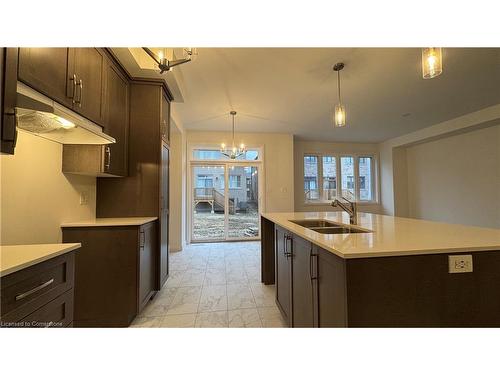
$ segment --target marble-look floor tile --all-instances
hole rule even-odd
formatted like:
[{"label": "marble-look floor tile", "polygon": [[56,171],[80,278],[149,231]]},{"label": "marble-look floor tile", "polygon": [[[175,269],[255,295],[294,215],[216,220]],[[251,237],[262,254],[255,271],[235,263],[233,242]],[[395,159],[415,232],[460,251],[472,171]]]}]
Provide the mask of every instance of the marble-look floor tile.
[{"label": "marble-look floor tile", "polygon": [[248,279],[245,271],[244,268],[235,268],[233,269],[228,270],[230,271],[226,271],[226,280],[227,284],[244,284],[248,283]]},{"label": "marble-look floor tile", "polygon": [[139,317],[160,317],[165,316],[167,312],[170,305],[170,303],[166,300],[157,300],[156,298],[153,300],[149,301],[145,307],[143,309],[138,316]]},{"label": "marble-look floor tile", "polygon": [[219,311],[223,311],[227,310],[227,304],[226,285],[219,285],[217,286],[209,286],[203,287],[202,291],[199,305],[198,312]]},{"label": "marble-look floor tile", "polygon": [[223,268],[222,270],[218,269],[209,268],[206,272],[205,277],[203,284],[203,286],[216,285],[225,285],[226,283],[226,273]]},{"label": "marble-look floor tile", "polygon": [[228,328],[228,311],[218,311],[216,312],[210,312],[198,313],[196,318],[195,327],[204,328]]},{"label": "marble-look floor tile", "polygon": [[165,284],[164,288],[176,288],[179,286],[182,279],[185,271],[181,271],[177,270],[178,271],[170,271],[170,273],[166,283]]},{"label": "marble-look floor tile", "polygon": [[206,270],[204,269],[196,269],[192,268],[194,269],[188,269],[188,270],[184,272],[183,276],[179,284],[179,286],[201,286],[203,283],[205,276]]},{"label": "marble-look floor tile", "polygon": [[247,308],[256,308],[254,297],[248,284],[227,284],[228,309],[233,310]]},{"label": "marble-look floor tile", "polygon": [[194,257],[194,258],[191,259],[189,263],[189,269],[206,269],[208,261],[207,259]]},{"label": "marble-look floor tile", "polygon": [[228,311],[228,315],[229,325],[230,328],[258,328],[262,327],[261,319],[258,313],[257,309],[241,309],[239,310],[232,310]]},{"label": "marble-look floor tile", "polygon": [[258,308],[259,315],[261,319],[263,327],[270,328],[283,328],[288,327],[284,321],[278,308],[275,306],[273,307],[264,307]]},{"label": "marble-look floor tile", "polygon": [[162,318],[158,317],[136,317],[129,327],[134,328],[158,328],[160,325]]},{"label": "marble-look floor tile", "polygon": [[210,269],[215,269],[224,270],[225,272],[226,266],[224,259],[223,258],[221,259],[210,259],[207,264],[207,268]]},{"label": "marble-look floor tile", "polygon": [[256,283],[261,281],[261,275],[260,268],[254,267],[245,267],[245,270],[249,283]]},{"label": "marble-look floor tile", "polygon": [[155,300],[161,300],[165,302],[163,303],[167,303],[170,304],[173,300],[177,291],[177,288],[169,288],[163,287],[157,294],[154,299]]},{"label": "marble-look floor tile", "polygon": [[274,285],[265,285],[261,283],[252,283],[250,285],[255,301],[257,307],[271,307],[275,306],[276,293]]},{"label": "marble-look floor tile", "polygon": [[194,328],[197,314],[182,314],[180,315],[168,315],[163,318],[160,322],[159,327],[162,328]]},{"label": "marble-look floor tile", "polygon": [[183,314],[190,313],[197,313],[201,292],[201,287],[179,287],[175,296],[167,311],[167,315]]}]

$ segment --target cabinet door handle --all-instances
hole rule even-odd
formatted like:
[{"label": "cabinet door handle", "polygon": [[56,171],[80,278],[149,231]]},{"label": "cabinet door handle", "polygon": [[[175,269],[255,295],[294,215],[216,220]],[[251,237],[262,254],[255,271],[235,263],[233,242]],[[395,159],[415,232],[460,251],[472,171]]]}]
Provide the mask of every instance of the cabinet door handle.
[{"label": "cabinet door handle", "polygon": [[111,150],[109,146],[106,146],[105,149],[105,169],[108,171],[111,163]]},{"label": "cabinet door handle", "polygon": [[76,104],[75,95],[76,97],[77,82],[77,78],[76,74],[72,74],[74,75],[70,78],[70,81],[73,81],[73,85],[72,94],[71,99],[72,97],[72,103],[75,104]]},{"label": "cabinet door handle", "polygon": [[140,247],[143,248],[145,244],[145,234],[142,230],[140,233]]},{"label": "cabinet door handle", "polygon": [[313,284],[313,281],[318,279],[316,274],[314,277],[313,275],[313,259],[314,257],[317,261],[317,254],[313,254],[313,249],[311,245],[309,264],[309,272],[311,284]]},{"label": "cabinet door handle", "polygon": [[21,300],[38,291],[43,289],[48,286],[54,282],[54,280],[53,278],[49,280],[26,292],[20,294],[15,297],[16,302],[17,301]]},{"label": "cabinet door handle", "polygon": [[285,256],[287,257],[291,257],[292,255],[292,251],[289,252],[288,249],[288,241],[293,239],[293,237],[291,235],[287,234],[285,234]]},{"label": "cabinet door handle", "polygon": [[80,92],[77,103],[80,108],[82,107],[83,89],[83,82],[81,78],[78,82],[79,90]]}]

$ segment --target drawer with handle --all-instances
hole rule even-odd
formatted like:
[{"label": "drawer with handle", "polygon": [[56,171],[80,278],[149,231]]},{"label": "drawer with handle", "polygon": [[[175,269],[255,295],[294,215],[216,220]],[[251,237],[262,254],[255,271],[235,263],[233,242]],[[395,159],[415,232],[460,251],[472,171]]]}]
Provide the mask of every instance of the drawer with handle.
[{"label": "drawer with handle", "polygon": [[16,272],[1,278],[1,320],[4,322],[15,322],[20,320],[32,313],[36,310],[63,293],[73,288],[74,272],[74,253],[68,253]]},{"label": "drawer with handle", "polygon": [[62,328],[71,324],[73,320],[73,290],[71,289],[48,303],[34,312],[12,325],[16,327],[37,328],[51,328],[49,327]]}]

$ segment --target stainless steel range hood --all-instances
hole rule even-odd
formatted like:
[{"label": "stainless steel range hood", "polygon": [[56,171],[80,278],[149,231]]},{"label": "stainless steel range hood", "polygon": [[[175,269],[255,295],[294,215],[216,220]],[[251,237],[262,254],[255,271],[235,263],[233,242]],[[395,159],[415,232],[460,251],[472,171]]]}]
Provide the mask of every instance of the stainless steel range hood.
[{"label": "stainless steel range hood", "polygon": [[32,133],[36,135],[62,144],[91,144],[98,145],[116,143],[115,139],[104,133],[100,126],[79,115],[18,81],[17,84],[17,96],[15,112],[16,116],[17,128]]}]

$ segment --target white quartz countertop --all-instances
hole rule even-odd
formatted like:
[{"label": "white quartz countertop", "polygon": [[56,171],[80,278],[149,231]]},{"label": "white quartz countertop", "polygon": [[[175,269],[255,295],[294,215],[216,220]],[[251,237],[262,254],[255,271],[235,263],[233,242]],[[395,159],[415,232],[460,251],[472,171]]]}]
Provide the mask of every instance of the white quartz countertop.
[{"label": "white quartz countertop", "polygon": [[0,246],[0,276],[2,277],[15,272],[50,259],[63,254],[77,249],[81,247],[81,243],[59,243],[55,244],[42,244],[16,245]]},{"label": "white quartz countertop", "polygon": [[138,226],[154,221],[158,219],[158,217],[122,217],[120,218],[97,218],[90,220],[82,221],[78,222],[64,223],[60,224],[62,228],[75,227],[89,227],[112,226]]},{"label": "white quartz countertop", "polygon": [[468,226],[366,213],[358,213],[358,227],[374,231],[370,233],[332,234],[322,234],[289,221],[293,220],[324,219],[324,220],[349,225],[349,215],[344,212],[292,212],[288,213],[262,213],[264,217],[295,234],[343,258],[360,258],[428,254],[483,251],[500,250],[500,229],[496,229]]}]

